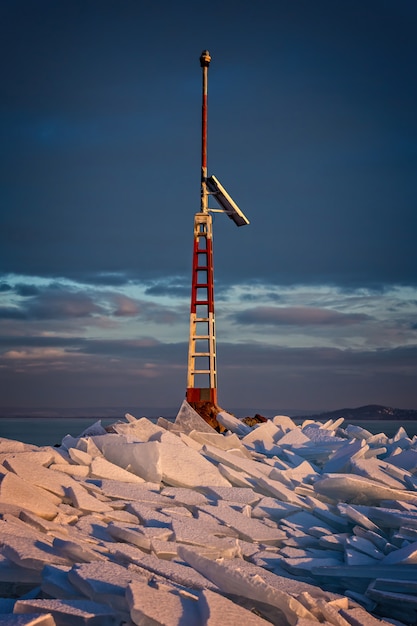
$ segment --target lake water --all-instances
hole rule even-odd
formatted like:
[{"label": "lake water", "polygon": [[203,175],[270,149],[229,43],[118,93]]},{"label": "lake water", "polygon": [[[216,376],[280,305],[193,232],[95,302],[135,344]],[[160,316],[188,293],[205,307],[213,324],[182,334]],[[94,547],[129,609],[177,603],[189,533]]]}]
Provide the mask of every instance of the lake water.
[{"label": "lake water", "polygon": [[[0,437],[16,440],[41,446],[60,444],[64,436],[68,434],[76,437],[97,420],[91,417],[85,418],[81,417],[77,418],[20,418],[0,418]],[[382,432],[391,437],[397,432],[399,427],[403,426],[410,438],[417,434],[417,421],[407,421],[400,423],[396,420],[371,420],[358,422],[354,421],[348,422],[361,426],[374,434]],[[101,420],[103,427],[118,420],[114,418],[106,418]],[[347,421],[342,426],[347,426]],[[156,418],[150,420],[155,422]]]}]

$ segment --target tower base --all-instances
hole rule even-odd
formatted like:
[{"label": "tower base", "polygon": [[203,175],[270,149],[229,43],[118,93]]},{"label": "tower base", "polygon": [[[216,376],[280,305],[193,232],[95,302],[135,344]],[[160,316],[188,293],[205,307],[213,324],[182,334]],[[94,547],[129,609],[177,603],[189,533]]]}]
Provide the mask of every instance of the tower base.
[{"label": "tower base", "polygon": [[194,403],[205,402],[203,403],[209,402],[213,404],[213,405],[217,405],[217,388],[204,388],[192,387],[186,389],[186,399],[189,403],[196,402]]},{"label": "tower base", "polygon": [[215,430],[220,433],[224,433],[227,429],[223,426],[217,421],[217,414],[223,410],[217,404],[210,401],[199,400],[197,401],[190,401],[187,397],[187,400],[190,405],[204,420],[208,424]]}]

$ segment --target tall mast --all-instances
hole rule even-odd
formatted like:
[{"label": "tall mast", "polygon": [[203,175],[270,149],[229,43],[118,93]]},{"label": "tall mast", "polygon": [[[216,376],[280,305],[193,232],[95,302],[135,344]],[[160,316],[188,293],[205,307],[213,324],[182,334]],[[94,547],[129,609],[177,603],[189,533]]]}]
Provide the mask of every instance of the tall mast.
[{"label": "tall mast", "polygon": [[206,179],[207,181],[207,127],[208,111],[207,107],[208,89],[208,69],[211,59],[208,51],[204,50],[200,57],[200,65],[202,69],[202,118],[201,129],[202,133],[201,142],[201,212],[208,213],[208,197]]},{"label": "tall mast", "polygon": [[202,122],[201,129],[202,133],[201,148],[201,197],[200,212],[195,214],[194,223],[194,238],[191,299],[187,385],[186,399],[197,408],[203,403],[217,404],[216,346],[214,304],[214,281],[212,239],[212,218],[208,207],[207,168],[207,99],[208,69],[211,58],[208,51],[204,50],[199,58],[202,71]]},{"label": "tall mast", "polygon": [[[202,413],[206,413],[207,403],[218,412],[217,396],[216,345],[214,303],[214,280],[212,234],[212,212],[224,213],[239,226],[250,224],[248,220],[215,176],[208,177],[207,165],[208,69],[211,59],[209,52],[205,49],[200,56],[200,65],[202,69],[202,113],[201,136],[201,196],[200,211],[194,215],[194,237],[189,342],[186,399],[196,410],[202,409]],[[216,200],[220,208],[216,209],[208,207],[210,195]]]}]

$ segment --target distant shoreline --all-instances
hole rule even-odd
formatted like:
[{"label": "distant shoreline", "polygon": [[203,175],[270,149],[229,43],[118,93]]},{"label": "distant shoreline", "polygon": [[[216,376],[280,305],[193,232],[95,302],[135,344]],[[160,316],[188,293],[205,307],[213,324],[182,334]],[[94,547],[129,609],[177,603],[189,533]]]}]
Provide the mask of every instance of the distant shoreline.
[{"label": "distant shoreline", "polygon": [[[7,407],[0,409],[0,419],[62,419],[89,419],[93,421],[105,419],[117,420],[124,419],[126,414],[130,413],[136,418],[146,417],[150,419],[161,417],[172,420],[177,415],[179,408],[171,406],[163,407],[126,407],[78,407],[68,408],[54,407],[50,408],[42,407],[23,408]],[[346,407],[330,411],[312,411],[296,409],[260,409],[252,407],[248,408],[232,408],[225,409],[237,417],[242,418],[259,414],[269,418],[279,415],[286,415],[297,421],[309,419],[316,421],[336,420],[342,418],[346,421],[388,421],[397,420],[402,422],[407,421],[417,421],[417,409],[403,409],[374,404],[370,404],[354,408]]]}]

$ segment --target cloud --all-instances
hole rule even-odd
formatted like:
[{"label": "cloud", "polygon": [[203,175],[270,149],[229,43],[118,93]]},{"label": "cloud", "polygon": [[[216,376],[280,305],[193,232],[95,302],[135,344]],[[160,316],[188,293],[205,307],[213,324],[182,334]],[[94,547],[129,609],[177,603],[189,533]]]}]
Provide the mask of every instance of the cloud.
[{"label": "cloud", "polygon": [[276,307],[260,306],[241,311],[234,316],[237,322],[243,324],[270,325],[279,326],[283,325],[300,326],[343,326],[361,323],[371,320],[371,316],[361,313],[344,313],[332,310],[309,307]]},{"label": "cloud", "polygon": [[168,278],[162,278],[158,280],[152,281],[150,285],[146,287],[145,291],[146,295],[157,296],[165,296],[177,298],[189,298],[191,290],[191,266],[190,268],[190,276],[187,280],[185,277],[179,277],[175,276]]},{"label": "cloud", "polygon": [[113,311],[113,315],[117,317],[128,317],[137,316],[140,312],[140,306],[138,302],[131,298],[125,296],[119,295],[114,295],[113,300],[115,305],[115,309]]},{"label": "cloud", "polygon": [[[415,385],[417,354],[417,346],[402,346],[395,349],[373,350],[358,350],[320,347],[314,348],[296,348],[272,346],[265,342],[233,344],[220,342],[218,346],[218,375],[220,404],[227,409],[238,407],[270,408],[278,411],[289,408],[322,410],[344,406],[359,406],[373,401],[391,406],[412,407]],[[18,383],[20,397],[33,406],[117,406],[138,406],[142,403],[151,406],[180,403],[185,393],[187,343],[165,344],[151,337],[134,340],[62,340],[62,346],[57,338],[39,337],[29,339],[27,347],[23,338],[15,338],[15,347],[9,347],[0,359],[0,386],[4,405],[13,405],[13,390]]]},{"label": "cloud", "polygon": [[21,320],[27,319],[25,314],[24,311],[17,307],[13,306],[0,306],[0,319]]},{"label": "cloud", "polygon": [[99,314],[105,313],[105,309],[96,302],[93,297],[81,292],[66,291],[59,288],[53,288],[44,292],[30,300],[25,308],[28,319],[47,320],[54,320],[74,318],[84,318]]},{"label": "cloud", "polygon": [[[4,292],[8,294],[9,302],[0,307],[0,319],[8,319],[32,321],[66,321],[70,322],[78,320],[95,325],[111,324],[112,318],[137,318],[145,322],[150,322],[158,324],[173,324],[179,320],[182,313],[177,303],[171,306],[141,298],[133,298],[115,289],[125,289],[126,285],[116,286],[114,291],[103,289],[101,285],[94,287],[90,285],[55,281],[48,284],[35,285],[22,282],[16,284]],[[131,291],[147,292],[141,285],[127,285]]]}]

